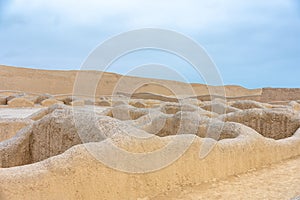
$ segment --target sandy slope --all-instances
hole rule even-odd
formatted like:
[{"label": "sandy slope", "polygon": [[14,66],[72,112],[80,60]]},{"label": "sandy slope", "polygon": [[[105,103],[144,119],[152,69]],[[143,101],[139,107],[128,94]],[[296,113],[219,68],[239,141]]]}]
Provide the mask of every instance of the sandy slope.
[{"label": "sandy slope", "polygon": [[[43,70],[20,68],[0,65],[0,90],[16,90],[29,93],[38,93],[61,94],[68,94],[72,93],[77,74],[78,71],[72,70],[73,71]],[[180,82],[164,80],[140,78],[136,77],[124,76],[112,73],[104,73],[98,86],[97,91],[97,95],[110,95],[119,81],[122,80],[122,84],[119,84],[119,90],[125,89],[121,87],[126,85],[126,88],[134,87],[141,84],[141,87],[135,88],[137,92],[147,92],[165,95],[174,95],[174,91],[176,91],[177,95],[186,95],[189,85]],[[233,97],[236,96],[240,96],[261,95],[261,89],[251,90],[238,86],[225,86],[227,96]],[[206,85],[200,84],[192,84],[192,86],[195,91],[196,95],[208,95],[209,93]],[[87,77],[86,80],[81,80],[85,83],[93,82],[90,80],[97,79],[101,74],[101,72],[93,72],[86,72]]]},{"label": "sandy slope", "polygon": [[288,200],[296,197],[300,197],[300,157],[274,165],[266,167],[257,171],[247,173],[239,176],[235,176],[225,180],[212,182],[195,187],[185,188],[180,191],[173,191],[168,194],[164,194],[152,199],[161,200],[165,199],[180,200],[221,199],[269,199]]}]

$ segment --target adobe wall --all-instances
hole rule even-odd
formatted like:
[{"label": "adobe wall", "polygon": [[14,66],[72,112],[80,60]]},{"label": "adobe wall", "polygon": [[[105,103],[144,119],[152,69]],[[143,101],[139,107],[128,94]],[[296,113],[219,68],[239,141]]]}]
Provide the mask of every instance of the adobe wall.
[{"label": "adobe wall", "polygon": [[300,88],[289,88],[291,89],[285,88],[263,88],[262,90],[261,101],[264,102],[281,101],[285,101],[300,100]]}]

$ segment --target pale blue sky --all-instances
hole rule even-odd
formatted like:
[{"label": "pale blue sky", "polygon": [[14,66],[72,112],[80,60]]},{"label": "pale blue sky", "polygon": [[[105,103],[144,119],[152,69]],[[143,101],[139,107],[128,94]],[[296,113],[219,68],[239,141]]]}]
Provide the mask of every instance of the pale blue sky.
[{"label": "pale blue sky", "polygon": [[[249,88],[266,87],[300,87],[300,6],[297,0],[251,0],[246,1],[234,0],[211,0],[207,1],[197,0],[147,0],[81,0],[77,1],[67,0],[0,0],[0,64],[46,69],[79,69],[81,64],[88,55],[90,51],[106,39],[122,32],[145,27],[165,28],[180,32],[194,39],[205,48],[218,67],[225,84],[232,84],[241,85]],[[178,58],[165,52],[153,51],[146,51],[133,53],[122,58],[112,65],[111,71],[123,73],[135,66],[150,63],[158,63],[169,66],[185,76],[189,82],[202,82],[201,78],[195,75],[188,64]],[[170,73],[164,75],[157,70],[150,70],[143,76],[154,76],[160,78],[179,79]]]}]

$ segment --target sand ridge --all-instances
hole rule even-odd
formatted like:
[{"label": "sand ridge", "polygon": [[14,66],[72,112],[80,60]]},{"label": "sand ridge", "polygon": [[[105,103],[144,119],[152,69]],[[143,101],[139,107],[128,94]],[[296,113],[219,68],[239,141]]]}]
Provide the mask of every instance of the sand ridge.
[{"label": "sand ridge", "polygon": [[[28,93],[48,93],[53,95],[64,94],[72,94],[76,76],[79,71],[73,70],[69,71],[55,70],[43,70],[22,68],[0,65],[0,90],[16,90]],[[178,94],[185,95],[185,91],[179,88],[184,88],[182,86],[187,84],[181,82],[155,79],[150,79],[135,77],[123,77],[121,75],[112,73],[105,72],[101,79],[96,95],[111,95],[113,89],[117,83],[118,80],[122,77],[122,81],[126,82],[127,85],[135,85],[140,82],[150,82],[137,90],[136,93],[141,93],[146,92],[169,96],[174,95],[168,88],[172,88],[171,85],[177,87],[176,91]],[[261,95],[261,89],[250,90],[239,86],[225,86],[227,97]],[[206,85],[200,84],[193,84],[191,85],[194,89],[196,95],[208,95],[209,93]],[[99,76],[102,72],[86,72],[95,76]],[[157,84],[149,84],[152,82]]]}]

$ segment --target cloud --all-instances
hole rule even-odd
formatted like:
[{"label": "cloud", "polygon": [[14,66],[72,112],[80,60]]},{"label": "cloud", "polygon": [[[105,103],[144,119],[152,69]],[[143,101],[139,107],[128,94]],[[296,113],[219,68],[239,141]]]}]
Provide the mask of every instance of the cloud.
[{"label": "cloud", "polygon": [[[127,28],[145,26],[171,26],[175,28],[198,30],[205,30],[206,28],[224,24],[247,23],[259,23],[267,19],[269,11],[276,14],[276,11],[289,8],[293,6],[293,2],[288,0],[261,1],[257,0],[249,1],[229,0],[225,1],[213,0],[208,1],[190,0],[178,0],[168,1],[154,0],[150,1],[146,0],[112,0],[108,1],[104,0],[80,0],[76,1],[68,0],[53,0],[49,1],[31,0],[13,0],[8,9],[8,13],[12,15],[18,15],[31,21],[43,21],[46,23],[53,18],[65,24],[85,25],[105,24],[112,19],[122,19],[123,24],[112,20],[112,26],[124,26]],[[258,16],[253,16],[254,11]]]},{"label": "cloud", "polygon": [[[191,37],[204,46],[220,68],[224,79],[227,84],[243,84],[249,87],[271,86],[275,81],[268,81],[271,76],[275,77],[279,74],[291,75],[290,81],[286,80],[286,84],[297,83],[296,75],[290,70],[299,71],[300,35],[299,4],[296,0],[268,0],[264,1],[258,0],[247,1],[233,0],[211,0],[207,1],[201,0],[151,0],[79,0],[75,1],[69,0],[0,0],[0,57],[2,64],[44,68],[63,69],[78,68],[84,59],[93,48],[106,39],[121,32],[137,28],[153,27],[173,29]],[[128,58],[125,66],[130,66]],[[175,61],[171,61],[168,65],[174,65]],[[283,70],[288,67],[288,71]]]}]

